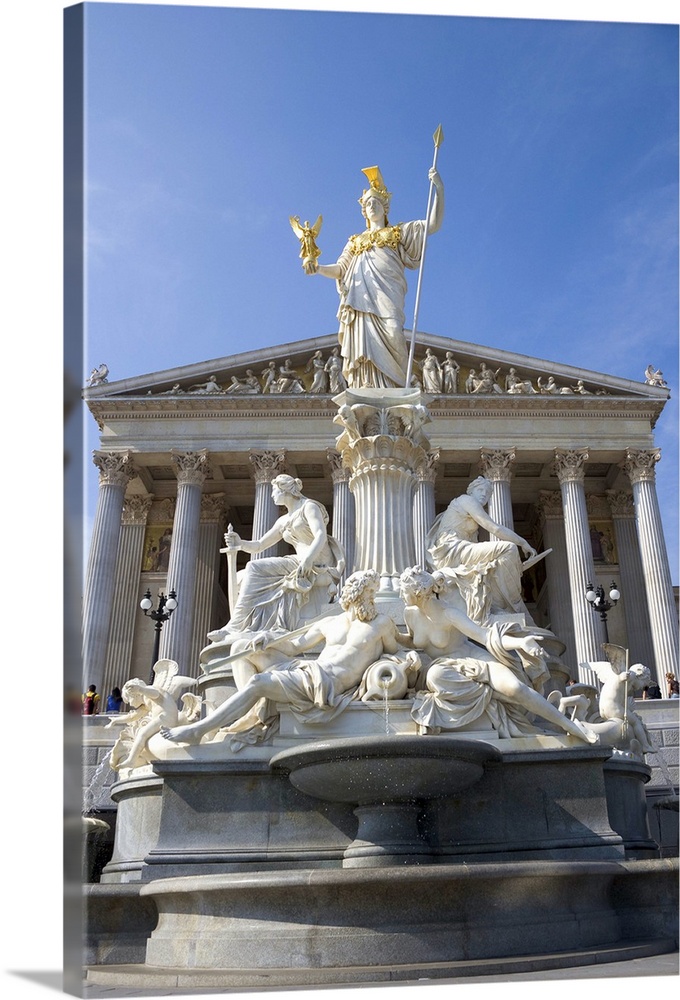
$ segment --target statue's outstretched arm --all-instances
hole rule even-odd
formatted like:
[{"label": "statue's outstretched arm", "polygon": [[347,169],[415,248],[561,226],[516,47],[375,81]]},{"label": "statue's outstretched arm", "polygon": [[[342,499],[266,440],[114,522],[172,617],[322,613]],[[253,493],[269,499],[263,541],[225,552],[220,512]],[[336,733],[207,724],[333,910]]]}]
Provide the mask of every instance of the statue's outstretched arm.
[{"label": "statue's outstretched arm", "polygon": [[434,195],[429,217],[428,222],[428,233],[430,234],[438,231],[441,227],[444,216],[445,199],[443,182],[437,170],[434,167],[430,169],[428,176],[434,185]]}]

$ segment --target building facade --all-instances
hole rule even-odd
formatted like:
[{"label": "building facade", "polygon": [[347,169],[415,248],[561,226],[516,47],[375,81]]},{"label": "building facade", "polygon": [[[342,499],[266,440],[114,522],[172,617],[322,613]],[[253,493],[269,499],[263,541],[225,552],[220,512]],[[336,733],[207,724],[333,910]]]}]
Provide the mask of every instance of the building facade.
[{"label": "building facade", "polygon": [[[161,634],[160,655],[177,660],[182,673],[199,676],[199,654],[210,632],[228,620],[226,558],[219,552],[229,523],[244,538],[260,538],[280,513],[271,500],[271,480],[282,471],[302,479],[305,494],[323,503],[330,514],[329,528],[346,550],[348,574],[354,567],[355,521],[351,477],[334,445],[340,432],[334,398],[342,389],[335,334],[118,381],[94,374],[84,396],[101,434],[93,459],[99,473],[99,492],[84,594],[84,679],[105,693],[134,676],[147,677],[152,666],[154,627],[138,607],[143,595],[176,592],[178,605]],[[668,671],[678,676],[678,621],[655,486],[655,468],[662,455],[654,442],[654,426],[670,393],[658,375],[638,382],[433,335],[420,334],[414,374],[428,400],[428,460],[412,488],[416,560],[426,561],[425,535],[435,516],[479,474],[493,482],[489,513],[549,554],[523,575],[524,600],[536,624],[550,629],[566,644],[562,658],[571,677],[578,675],[580,663],[604,658],[601,647],[606,639],[629,649],[631,662],[645,662],[661,682]],[[604,623],[584,597],[589,583],[609,591],[614,580],[622,596]]]}]

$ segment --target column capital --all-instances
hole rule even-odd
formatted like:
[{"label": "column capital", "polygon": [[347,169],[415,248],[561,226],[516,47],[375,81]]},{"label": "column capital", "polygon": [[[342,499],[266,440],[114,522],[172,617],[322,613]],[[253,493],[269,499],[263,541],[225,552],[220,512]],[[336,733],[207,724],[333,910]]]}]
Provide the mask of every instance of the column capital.
[{"label": "column capital", "polygon": [[119,452],[113,452],[93,451],[93,461],[99,472],[99,485],[112,485],[126,487],[133,478],[138,474],[132,460],[132,455],[131,451]]},{"label": "column capital", "polygon": [[634,499],[632,493],[621,490],[607,490],[606,494],[609,505],[611,516],[614,518],[634,518],[635,514]]},{"label": "column capital", "polygon": [[480,473],[486,478],[492,481],[506,482],[510,482],[512,478],[512,466],[515,460],[516,453],[514,448],[506,449],[489,449],[481,448]]},{"label": "column capital", "polygon": [[179,484],[185,484],[202,486],[206,478],[210,478],[211,470],[208,458],[208,449],[203,449],[196,452],[178,452],[173,449],[171,453],[171,461]]},{"label": "column capital", "polygon": [[427,453],[425,460],[416,470],[416,477],[418,481],[428,483],[434,485],[436,479],[440,457],[440,449],[433,449]]},{"label": "column capital", "polygon": [[638,450],[626,449],[626,459],[620,465],[633,485],[642,482],[655,482],[655,465],[661,458],[661,448],[654,448],[645,450]]},{"label": "column capital", "polygon": [[326,452],[326,456],[330,467],[332,481],[334,485],[342,483],[348,483],[351,475],[350,469],[344,466],[342,456],[336,449],[328,448]]},{"label": "column capital", "polygon": [[276,451],[265,451],[261,452],[251,451],[249,455],[249,459],[253,466],[253,473],[256,484],[262,484],[271,483],[276,476],[284,472],[286,453],[285,449],[281,449]]},{"label": "column capital", "polygon": [[135,495],[124,498],[122,517],[122,524],[127,525],[145,525],[154,499],[153,495]]},{"label": "column capital", "polygon": [[560,492],[556,491],[550,491],[540,490],[538,496],[537,507],[544,519],[553,518],[558,518],[563,519],[564,515],[562,496]]},{"label": "column capital", "polygon": [[225,515],[228,509],[228,505],[224,493],[204,493],[201,497],[201,504],[200,519],[201,523],[219,523]]},{"label": "column capital", "polygon": [[588,448],[570,449],[559,449],[555,450],[555,458],[553,466],[554,471],[561,485],[572,482],[583,483],[585,475],[585,464],[589,457]]}]

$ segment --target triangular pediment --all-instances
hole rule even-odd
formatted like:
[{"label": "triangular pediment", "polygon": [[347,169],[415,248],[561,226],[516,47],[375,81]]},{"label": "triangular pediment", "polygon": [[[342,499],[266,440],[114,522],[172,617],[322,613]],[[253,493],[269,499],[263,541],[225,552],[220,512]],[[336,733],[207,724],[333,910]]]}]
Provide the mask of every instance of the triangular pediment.
[{"label": "triangular pediment", "polygon": [[[148,397],[192,396],[198,399],[209,396],[214,398],[265,395],[330,394],[332,386],[322,378],[323,389],[315,388],[313,362],[315,355],[326,363],[338,345],[336,333],[324,336],[240,353],[198,363],[119,380],[111,380],[109,372],[105,382],[88,386],[83,392],[87,401]],[[442,366],[448,354],[457,367],[455,381],[442,389],[444,395],[520,395],[527,400],[534,395],[589,395],[627,397],[665,402],[670,392],[663,386],[646,383],[644,371],[639,382],[573,366],[422,332],[417,336],[414,371],[415,378],[423,383],[422,363],[428,349]]]}]

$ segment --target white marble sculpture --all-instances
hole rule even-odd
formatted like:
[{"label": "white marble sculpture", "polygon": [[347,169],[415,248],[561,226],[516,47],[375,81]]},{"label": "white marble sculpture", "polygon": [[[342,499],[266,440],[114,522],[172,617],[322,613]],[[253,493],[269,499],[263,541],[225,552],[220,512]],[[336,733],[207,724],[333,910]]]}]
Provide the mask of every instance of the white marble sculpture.
[{"label": "white marble sculpture", "polygon": [[540,375],[536,381],[541,394],[546,394],[555,395],[560,394],[560,389],[553,376],[549,376],[547,382],[543,383]]},{"label": "white marble sculpture", "polygon": [[515,368],[511,367],[505,381],[505,389],[508,394],[537,394],[538,390],[534,388],[530,380],[521,378],[518,374]]},{"label": "white marble sculpture", "polygon": [[337,585],[344,569],[345,559],[339,543],[327,533],[328,514],[323,505],[303,495],[301,481],[287,475],[278,475],[272,481],[272,500],[276,505],[285,507],[286,511],[259,540],[244,540],[234,531],[225,533],[226,548],[234,553],[240,550],[253,554],[265,551],[283,540],[293,547],[295,554],[266,557],[248,562],[240,580],[237,598],[229,621],[224,628],[208,634],[213,643],[230,642],[244,632],[259,632],[264,630],[291,631],[298,627],[302,613],[308,618],[318,615],[337,593]]},{"label": "white marble sculpture", "polygon": [[[526,613],[521,591],[522,564],[519,553],[520,548],[529,559],[538,555],[529,542],[510,529],[497,523],[485,509],[491,497],[493,487],[491,481],[479,476],[468,487],[466,493],[452,500],[446,511],[436,517],[426,539],[427,550],[432,568],[442,571],[456,585],[465,601],[468,615],[480,625],[486,624],[491,614],[506,613]],[[492,537],[483,543],[478,540],[479,527],[486,529]]]},{"label": "white marble sculpture", "polygon": [[103,362],[99,367],[93,369],[86,383],[88,387],[92,387],[103,384],[108,382],[109,367]]},{"label": "white marble sculpture", "polygon": [[119,722],[125,725],[113,748],[109,763],[113,771],[142,766],[154,759],[154,755],[149,749],[149,742],[153,736],[159,733],[162,726],[172,726],[192,721],[200,715],[202,699],[189,691],[181,696],[182,708],[178,708],[178,699],[182,691],[196,684],[196,678],[178,674],[178,663],[168,659],[161,659],[155,664],[153,684],[149,684],[138,678],[128,680],[122,690],[123,701],[132,706],[133,711],[121,716]]},{"label": "white marble sculpture", "polygon": [[291,359],[286,359],[283,365],[278,368],[279,373],[278,378],[269,382],[269,389],[270,393],[285,394],[293,393],[297,394],[305,392],[304,385],[296,370],[292,366]]},{"label": "white marble sculpture", "polygon": [[441,394],[443,387],[443,378],[442,367],[430,348],[426,348],[425,357],[421,364],[423,387],[425,392],[433,394]]},{"label": "white marble sculpture", "polygon": [[270,361],[260,374],[263,380],[262,387],[263,393],[272,392],[272,387],[276,382],[276,365],[275,361]]},{"label": "white marble sculpture", "polygon": [[[340,602],[344,612],[316,620],[303,634],[296,637],[280,636],[273,639],[263,636],[254,640],[252,656],[272,645],[283,658],[280,662],[252,675],[243,687],[200,721],[185,726],[163,727],[162,734],[169,741],[197,744],[203,737],[223,728],[233,732],[249,728],[256,722],[251,716],[258,703],[269,701],[288,705],[295,716],[306,724],[317,724],[334,718],[354,699],[367,668],[385,654],[395,654],[400,646],[397,627],[389,616],[379,613],[374,600],[379,584],[378,574],[371,570],[352,574],[343,586]],[[322,645],[318,658],[301,658],[299,654],[309,652]]]},{"label": "white marble sculpture", "polygon": [[441,365],[443,383],[442,384],[443,392],[447,394],[458,394],[458,374],[461,367],[453,357],[452,352],[446,352],[444,360]]},{"label": "white marble sculpture", "polygon": [[626,649],[612,644],[604,644],[603,649],[610,660],[590,662],[584,665],[595,672],[602,685],[598,700],[599,721],[587,720],[584,724],[590,732],[597,734],[601,743],[621,751],[629,751],[637,756],[647,753],[657,753],[657,748],[653,743],[643,721],[635,709],[634,697],[642,693],[643,688],[651,683],[651,673],[648,667],[639,663],[628,667]]},{"label": "white marble sculpture", "polygon": [[230,384],[225,391],[232,394],[251,395],[262,393],[262,389],[258,380],[251,369],[247,369],[245,378],[240,378],[231,375]]},{"label": "white marble sculpture", "polygon": [[350,387],[403,387],[407,381],[408,353],[404,330],[405,317],[404,308],[406,289],[405,268],[416,269],[420,263],[425,235],[436,232],[441,226],[444,208],[444,188],[439,174],[433,166],[428,174],[435,190],[429,219],[390,225],[388,219],[391,197],[376,166],[364,170],[370,185],[359,200],[366,223],[365,231],[350,238],[336,263],[326,265],[311,260],[306,268],[308,274],[320,274],[336,281],[340,297],[338,316],[340,345],[345,379]]},{"label": "white marble sculpture", "polygon": [[414,647],[421,652],[426,668],[421,674],[425,679],[425,689],[416,694],[411,714],[422,733],[432,733],[458,729],[486,715],[502,737],[519,736],[541,732],[530,716],[537,716],[582,741],[596,744],[599,738],[579,722],[562,713],[542,695],[543,686],[549,675],[540,643],[543,636],[524,629],[515,622],[496,623],[489,628],[480,627],[462,611],[439,600],[439,595],[448,584],[443,574],[431,574],[412,566],[401,575],[401,594],[405,605],[404,620]]},{"label": "white marble sculpture", "polygon": [[332,395],[339,394],[347,388],[347,382],[343,373],[343,361],[338,347],[332,349],[331,355],[327,361],[325,366],[325,370],[329,377],[329,390]]},{"label": "white marble sculpture", "polygon": [[475,369],[470,369],[469,375],[466,381],[466,392],[470,394],[498,394],[502,393],[502,388],[497,384],[497,379],[500,373],[500,368],[495,371],[491,370],[483,361],[478,373]]},{"label": "white marble sculpture", "polygon": [[308,391],[315,394],[323,394],[328,392],[328,374],[326,368],[326,364],[323,359],[322,353],[319,349],[314,354],[305,367],[305,372],[313,371],[313,379]]},{"label": "white marble sculpture", "polygon": [[218,383],[215,375],[211,375],[206,382],[195,384],[189,387],[187,392],[197,394],[222,394],[224,391]]},{"label": "white marble sculpture", "polygon": [[649,364],[645,371],[645,380],[646,384],[662,387],[667,387],[668,383],[663,377],[663,373],[661,370],[655,369],[653,365]]},{"label": "white marble sculpture", "polygon": [[367,668],[360,684],[358,695],[363,702],[391,700],[400,700],[406,698],[415,685],[422,664],[419,654],[412,650],[404,656],[385,656]]}]

